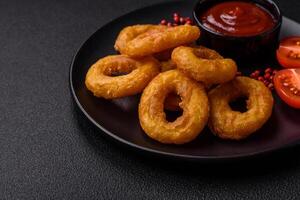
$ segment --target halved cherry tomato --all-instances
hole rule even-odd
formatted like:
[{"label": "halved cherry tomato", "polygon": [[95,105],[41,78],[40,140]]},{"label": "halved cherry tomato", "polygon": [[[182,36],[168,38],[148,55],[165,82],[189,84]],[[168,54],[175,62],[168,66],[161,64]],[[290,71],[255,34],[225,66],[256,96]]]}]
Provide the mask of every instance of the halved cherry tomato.
[{"label": "halved cherry tomato", "polygon": [[274,83],[277,93],[280,97],[285,102],[292,107],[300,109],[300,69],[286,69],[277,72],[274,78]]},{"label": "halved cherry tomato", "polygon": [[280,44],[280,46],[276,53],[278,62],[284,67],[289,68],[300,68],[300,36],[292,36],[294,37],[289,37],[282,40]]}]

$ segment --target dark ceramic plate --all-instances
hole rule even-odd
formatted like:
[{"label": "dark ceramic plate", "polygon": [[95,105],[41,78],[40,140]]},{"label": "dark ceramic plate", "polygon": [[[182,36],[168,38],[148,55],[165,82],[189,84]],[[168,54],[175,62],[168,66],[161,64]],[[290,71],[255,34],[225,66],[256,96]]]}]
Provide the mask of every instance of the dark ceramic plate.
[{"label": "dark ceramic plate", "polygon": [[[165,3],[148,7],[132,12],[113,21],[104,26],[94,33],[81,47],[75,56],[70,69],[70,83],[71,91],[76,103],[87,118],[95,125],[99,128],[99,133],[104,134],[138,151],[176,159],[199,161],[215,161],[232,159],[250,157],[267,153],[294,145],[300,142],[300,112],[287,106],[274,94],[275,100],[275,105],[273,115],[264,127],[247,140],[239,142],[233,142],[221,140],[213,136],[207,128],[195,141],[182,146],[166,145],[161,144],[147,137],[143,132],[140,126],[137,111],[137,107],[139,100],[138,96],[129,97],[112,101],[96,98],[86,89],[84,82],[85,76],[89,66],[100,58],[110,54],[115,54],[113,45],[117,35],[122,28],[128,25],[148,23],[158,23],[161,19],[166,17],[174,12],[178,12],[185,16],[192,16],[193,5],[195,1],[185,1]],[[286,18],[283,19],[282,36],[300,34],[300,24]],[[264,63],[259,62],[255,65],[248,66],[244,65],[239,67],[242,72],[249,73],[249,67],[255,68],[260,66]],[[276,65],[275,59],[263,62],[274,65]]]}]

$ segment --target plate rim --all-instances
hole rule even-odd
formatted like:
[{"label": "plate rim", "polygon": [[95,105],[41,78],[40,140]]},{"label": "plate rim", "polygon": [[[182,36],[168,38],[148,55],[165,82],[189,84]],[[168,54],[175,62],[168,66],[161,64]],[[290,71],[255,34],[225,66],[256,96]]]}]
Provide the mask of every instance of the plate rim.
[{"label": "plate rim", "polygon": [[[71,92],[73,101],[75,101],[76,105],[79,109],[90,122],[96,127],[100,130],[101,135],[108,137],[108,136],[112,139],[125,147],[130,147],[131,149],[141,151],[142,153],[149,154],[160,157],[164,157],[179,160],[191,161],[204,162],[227,161],[231,161],[239,159],[248,159],[265,155],[269,154],[296,146],[300,143],[300,139],[293,142],[287,143],[273,147],[266,148],[262,150],[254,152],[237,154],[233,155],[219,156],[199,156],[167,152],[146,147],[133,143],[122,138],[116,135],[112,132],[108,130],[94,120],[83,107],[78,98],[75,91],[73,83],[73,70],[74,64],[82,49],[98,32],[116,21],[133,13],[144,9],[148,9],[152,7],[160,6],[166,4],[172,4],[178,2],[184,2],[181,0],[173,2],[165,2],[153,4],[140,8],[130,11],[111,20],[104,24],[95,31],[84,40],[79,46],[76,50],[71,62],[69,69],[69,88]],[[299,24],[298,22],[292,19],[282,16],[285,18]]]}]

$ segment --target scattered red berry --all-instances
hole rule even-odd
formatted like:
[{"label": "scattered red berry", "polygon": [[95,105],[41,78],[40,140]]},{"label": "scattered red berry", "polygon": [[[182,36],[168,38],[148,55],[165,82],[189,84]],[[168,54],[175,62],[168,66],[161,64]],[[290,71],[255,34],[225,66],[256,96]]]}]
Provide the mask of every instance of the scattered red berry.
[{"label": "scattered red berry", "polygon": [[272,69],[271,68],[267,68],[265,71],[265,73],[271,73],[272,71]]},{"label": "scattered red berry", "polygon": [[192,25],[192,21],[188,21],[184,24]]},{"label": "scattered red berry", "polygon": [[185,21],[183,17],[180,17],[180,22],[181,24],[185,23]]},{"label": "scattered red berry", "polygon": [[260,70],[256,70],[255,72],[254,70],[254,73],[260,75],[261,71]]},{"label": "scattered red berry", "polygon": [[270,73],[266,73],[264,76],[265,79],[269,80],[271,76]]},{"label": "scattered red berry", "polygon": [[264,77],[260,76],[260,78],[259,76],[257,80],[264,82],[263,81],[265,80]]},{"label": "scattered red berry", "polygon": [[250,76],[252,78],[257,79],[260,75],[260,71],[256,70],[258,71],[254,71]]},{"label": "scattered red berry", "polygon": [[269,89],[273,89],[274,86],[273,83],[269,83],[268,86]]},{"label": "scattered red berry", "polygon": [[275,73],[276,75],[277,70],[273,70],[273,69],[269,67],[270,68],[268,68],[264,70],[256,70],[250,74],[250,77],[259,81],[263,82],[267,88],[268,87],[271,90],[275,89],[274,88],[273,80]]},{"label": "scattered red berry", "polygon": [[163,19],[164,20],[161,20],[160,24],[163,25],[167,25],[167,20]]},{"label": "scattered red berry", "polygon": [[173,19],[175,23],[179,23],[180,21],[180,20],[179,16],[174,17]]},{"label": "scattered red berry", "polygon": [[176,18],[174,17],[179,17],[179,14],[175,12],[174,14],[173,12],[173,17]]},{"label": "scattered red berry", "polygon": [[172,19],[174,20],[168,21],[164,19],[161,20],[160,25],[166,25],[171,27],[172,26],[185,25],[185,24],[189,25],[193,25],[194,24],[193,20],[189,17],[184,17],[179,14],[175,12],[174,14],[173,12],[173,17]]}]

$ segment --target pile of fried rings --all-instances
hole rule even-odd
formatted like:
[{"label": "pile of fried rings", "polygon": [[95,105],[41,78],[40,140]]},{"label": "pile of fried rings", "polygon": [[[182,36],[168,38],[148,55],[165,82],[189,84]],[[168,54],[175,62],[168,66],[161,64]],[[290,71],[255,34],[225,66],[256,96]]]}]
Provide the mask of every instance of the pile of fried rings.
[{"label": "pile of fried rings", "polygon": [[[246,138],[263,126],[272,114],[273,102],[272,94],[263,83],[247,77],[237,76],[237,65],[233,60],[224,58],[215,51],[201,46],[197,46],[193,43],[200,37],[200,31],[198,27],[189,25],[182,25],[174,27],[159,25],[135,25],[124,28],[119,34],[114,47],[121,54],[104,57],[91,66],[87,73],[85,83],[87,88],[97,97],[108,99],[114,99],[142,93],[139,105],[139,118],[141,127],[148,136],[157,141],[167,144],[183,144],[194,140],[202,131],[207,124],[214,135],[223,139],[238,140]],[[247,98],[247,112],[234,111],[229,103],[241,97]],[[165,109],[174,110],[182,109],[182,115],[170,123],[166,118]],[[122,74],[115,77],[114,74]]]}]

